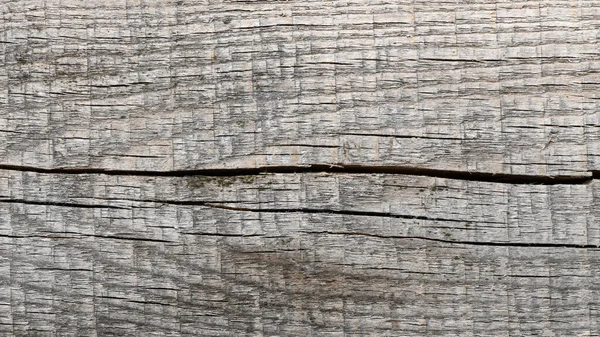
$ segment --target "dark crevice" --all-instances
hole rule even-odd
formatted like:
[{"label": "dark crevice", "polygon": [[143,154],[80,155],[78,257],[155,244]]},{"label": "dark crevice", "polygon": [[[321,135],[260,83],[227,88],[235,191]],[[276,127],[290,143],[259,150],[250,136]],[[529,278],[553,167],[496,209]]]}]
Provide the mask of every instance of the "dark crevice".
[{"label": "dark crevice", "polygon": [[56,271],[75,272],[93,272],[93,269],[75,268],[63,268],[39,267],[40,268],[35,268],[35,270],[46,271]]},{"label": "dark crevice", "polygon": [[[405,274],[429,275],[438,275],[441,273],[435,272],[427,272],[411,271],[404,268],[383,267],[379,266],[359,267],[354,266],[350,265],[354,268],[361,270],[378,270],[395,271],[399,271]],[[455,274],[453,273],[445,273],[448,274]]]},{"label": "dark crevice", "polygon": [[80,239],[84,238],[89,237],[120,240],[135,241],[156,242],[163,243],[173,243],[173,241],[159,239],[155,239],[136,237],[127,236],[107,235],[92,235],[69,232],[55,232],[58,234],[76,234],[74,235],[22,235],[0,234],[0,238],[23,239],[33,239],[31,238],[40,239]]},{"label": "dark crevice", "polygon": [[112,239],[118,240],[135,241],[153,242],[162,243],[173,243],[173,241],[166,240],[160,239],[155,239],[136,237],[127,236],[127,237],[123,236],[111,235],[86,235],[97,238]]},{"label": "dark crevice", "polygon": [[42,201],[38,201],[19,199],[0,199],[0,202],[5,203],[13,203],[33,205],[52,206],[64,207],[81,208],[91,208],[114,209],[129,209],[131,208],[114,206],[104,205],[98,205],[82,204],[72,203],[58,202]]},{"label": "dark crevice", "polygon": [[451,137],[445,137],[423,136],[404,135],[386,134],[375,134],[357,133],[353,133],[348,132],[344,133],[338,133],[338,135],[359,136],[369,137],[367,136],[376,137],[387,137],[403,139],[422,139],[443,140],[448,140],[463,141],[463,138]]},{"label": "dark crevice", "polygon": [[600,245],[582,244],[554,243],[537,243],[533,242],[529,243],[515,242],[485,242],[475,241],[453,240],[415,236],[406,236],[386,235],[374,234],[370,233],[350,232],[318,231],[302,231],[303,233],[310,234],[344,235],[347,236],[363,236],[387,239],[410,239],[452,244],[477,246],[498,247],[517,247],[540,248],[556,248],[560,247],[567,248],[592,249],[600,249]]},{"label": "dark crevice", "polygon": [[[439,218],[413,215],[395,214],[383,212],[363,211],[340,210],[301,208],[293,208],[289,209],[279,208],[269,209],[271,208],[258,209],[238,207],[234,207],[216,204],[204,203],[203,206],[238,211],[245,211],[261,213],[296,213],[319,214],[348,215],[353,216],[382,217],[414,220],[437,221],[455,222],[466,223],[475,223],[480,221],[463,220],[457,219]],[[503,222],[485,222],[488,223],[493,223],[504,224]]]},{"label": "dark crevice", "polygon": [[249,234],[235,234],[219,233],[199,232],[183,232],[180,234],[188,235],[203,236],[207,236],[228,237],[260,237],[265,236],[262,234],[257,234],[253,233]]},{"label": "dark crevice", "polygon": [[[380,217],[415,220],[436,221],[467,223],[475,223],[480,221],[478,221],[444,218],[430,217],[414,215],[396,214],[385,212],[364,211],[342,210],[303,208],[254,208],[230,206],[206,201],[182,200],[146,199],[125,199],[129,201],[171,205],[194,206],[201,206],[234,211],[264,213],[294,213],[317,214],[347,215],[352,216]],[[71,207],[86,208],[107,208],[132,209],[123,207],[92,205],[35,201],[13,200],[4,200],[0,199],[0,202],[17,203]],[[185,234],[200,235],[235,236],[252,236],[248,235],[209,233],[187,233]],[[502,222],[488,222],[485,223],[505,224]]]},{"label": "dark crevice", "polygon": [[[130,201],[149,202],[164,204],[194,206],[203,206],[212,208],[236,211],[262,213],[295,213],[318,214],[346,215],[355,216],[380,217],[394,218],[414,220],[439,221],[466,223],[479,223],[479,221],[431,217],[412,215],[396,214],[385,212],[363,211],[341,210],[324,209],[302,208],[253,208],[230,206],[203,201],[181,200],[158,200],[147,199],[143,200],[132,200]],[[492,222],[488,221],[484,223],[506,224],[503,222]],[[221,235],[223,234],[211,233],[213,235]]]},{"label": "dark crevice", "polygon": [[[33,238],[38,239],[77,239],[81,238],[81,235],[75,236],[53,235],[21,235],[15,234],[17,235],[9,234],[0,234],[0,238],[19,239],[29,239]],[[59,233],[62,234],[64,233]]]},{"label": "dark crevice", "polygon": [[[427,61],[446,62],[461,62],[478,63],[482,63],[485,61],[483,60],[469,59],[454,59],[436,58],[420,58],[417,60],[422,61]],[[501,60],[484,60],[486,61],[499,61]]]},{"label": "dark crevice", "polygon": [[567,184],[585,184],[600,178],[600,171],[593,171],[583,172],[579,175],[559,175],[555,176],[539,175],[520,175],[500,173],[476,172],[422,168],[406,166],[374,166],[331,164],[320,164],[300,166],[269,166],[253,168],[238,168],[156,171],[128,170],[116,170],[97,168],[42,168],[38,167],[0,164],[0,169],[27,172],[63,174],[95,174],[141,176],[166,176],[173,177],[196,176],[237,176],[256,175],[268,173],[290,174],[297,173],[317,173],[321,172],[347,174],[392,174],[422,176],[471,181],[516,184],[537,184],[544,185]]},{"label": "dark crevice", "polygon": [[176,304],[171,304],[154,301],[149,301],[131,300],[127,300],[128,302],[141,304],[150,305],[156,305],[174,307],[180,307]]},{"label": "dark crevice", "polygon": [[[526,275],[522,274],[516,275],[510,275],[510,274],[505,276],[503,275],[501,276],[512,278],[540,278],[544,279],[551,278],[559,278],[564,276],[562,275]],[[569,276],[572,277],[574,276]]]},{"label": "dark crevice", "polygon": [[105,154],[108,156],[118,156],[123,157],[142,158],[162,158],[161,156],[155,155],[139,155],[121,154]]},{"label": "dark crevice", "polygon": [[94,296],[95,298],[106,299],[125,300],[128,300],[128,298],[124,297],[111,296],[105,295],[101,295],[97,296]]},{"label": "dark crevice", "polygon": [[304,144],[298,143],[296,144],[278,144],[275,146],[282,147],[303,147],[322,148],[338,148],[341,146],[335,145],[324,145]]}]

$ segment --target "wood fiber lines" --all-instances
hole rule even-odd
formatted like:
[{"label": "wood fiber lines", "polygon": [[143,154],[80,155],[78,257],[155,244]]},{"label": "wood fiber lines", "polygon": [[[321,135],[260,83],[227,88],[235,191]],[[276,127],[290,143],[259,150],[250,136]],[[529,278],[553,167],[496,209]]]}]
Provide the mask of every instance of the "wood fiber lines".
[{"label": "wood fiber lines", "polygon": [[160,171],[330,164],[421,167],[429,169],[524,175],[573,176],[600,169],[600,121],[598,113],[598,71],[600,64],[597,37],[600,7],[596,1],[459,2],[363,1],[210,2],[162,1],[153,3],[49,1],[39,4],[16,0],[3,5],[0,70],[0,156],[5,164],[46,168],[69,167]]},{"label": "wood fiber lines", "polygon": [[399,0],[300,1],[182,0],[140,1],[0,1],[0,336],[236,336],[600,336],[600,58],[600,1],[447,1]]}]

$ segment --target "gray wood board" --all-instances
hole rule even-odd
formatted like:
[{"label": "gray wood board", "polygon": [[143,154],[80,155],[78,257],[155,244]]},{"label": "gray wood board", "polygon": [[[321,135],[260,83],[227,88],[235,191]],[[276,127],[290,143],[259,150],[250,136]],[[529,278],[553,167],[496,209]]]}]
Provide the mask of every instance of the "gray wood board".
[{"label": "gray wood board", "polygon": [[501,336],[598,336],[599,322],[600,222],[600,186],[597,180],[575,185],[520,185],[400,175],[346,174],[272,174],[225,177],[152,177],[94,174],[53,174],[0,170],[0,333],[17,335],[180,336]]},{"label": "gray wood board", "polygon": [[388,165],[512,174],[545,175],[585,175],[600,168],[600,117],[598,113],[600,54],[598,43],[600,4],[596,1],[400,1],[187,1],[131,2],[115,1],[18,1],[4,2],[0,22],[0,161],[5,164],[41,167],[86,167],[137,170],[170,170],[318,164]]},{"label": "gray wood board", "polygon": [[600,336],[600,152],[600,52],[598,45],[600,2],[596,1],[283,1],[13,1],[0,3],[0,336]]}]

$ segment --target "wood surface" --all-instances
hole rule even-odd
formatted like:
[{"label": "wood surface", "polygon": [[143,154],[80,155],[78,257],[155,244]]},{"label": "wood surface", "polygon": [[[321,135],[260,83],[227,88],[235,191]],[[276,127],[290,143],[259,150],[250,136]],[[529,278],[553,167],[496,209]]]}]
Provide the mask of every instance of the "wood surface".
[{"label": "wood surface", "polygon": [[0,3],[0,336],[600,336],[600,1],[390,1],[386,0],[310,1],[139,1],[13,0]]}]

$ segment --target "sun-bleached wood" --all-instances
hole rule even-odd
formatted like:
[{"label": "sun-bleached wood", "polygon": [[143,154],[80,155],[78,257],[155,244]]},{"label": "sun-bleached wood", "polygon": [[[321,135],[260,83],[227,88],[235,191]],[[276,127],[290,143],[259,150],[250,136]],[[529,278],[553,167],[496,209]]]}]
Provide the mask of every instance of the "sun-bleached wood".
[{"label": "sun-bleached wood", "polygon": [[597,40],[600,9],[598,1],[384,1],[161,1],[58,1],[30,2],[18,0],[3,5],[0,80],[0,157],[3,163],[40,167],[82,167],[166,170],[320,164],[390,165],[528,175],[585,175],[600,168],[600,118],[598,112],[598,73],[600,62]]},{"label": "sun-bleached wood", "polygon": [[599,329],[597,317],[600,248],[599,200],[600,186],[597,181],[575,185],[519,185],[398,175],[308,174],[274,174],[228,177],[146,177],[96,174],[84,175],[0,171],[0,312],[2,333],[51,335],[204,336],[302,336],[398,335],[417,336],[594,335]]},{"label": "sun-bleached wood", "polygon": [[[600,87],[600,1],[385,0],[309,1],[176,0],[144,1],[17,0],[0,2],[0,336],[598,336],[600,295]],[[491,182],[493,173],[504,180]]]}]

